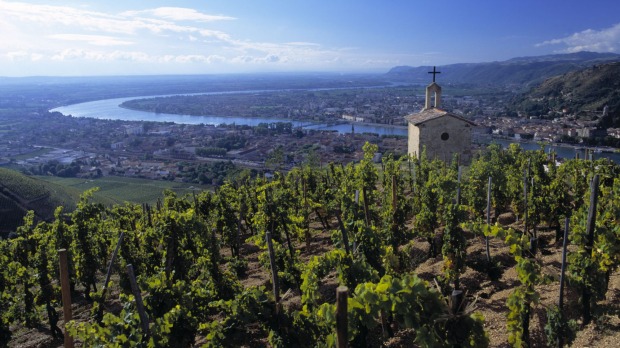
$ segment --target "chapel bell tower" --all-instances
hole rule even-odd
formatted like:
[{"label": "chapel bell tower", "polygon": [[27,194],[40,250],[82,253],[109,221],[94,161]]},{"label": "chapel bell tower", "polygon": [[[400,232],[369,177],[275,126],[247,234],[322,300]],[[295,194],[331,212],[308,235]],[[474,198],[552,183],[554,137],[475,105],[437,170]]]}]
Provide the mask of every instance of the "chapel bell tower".
[{"label": "chapel bell tower", "polygon": [[[435,65],[432,72],[428,72],[429,74],[433,74],[433,82],[426,87],[426,97],[424,111],[429,109],[434,108],[441,109],[441,99],[442,89],[435,81],[436,74],[442,73],[437,71]],[[433,101],[433,96],[434,98],[434,104]]]}]

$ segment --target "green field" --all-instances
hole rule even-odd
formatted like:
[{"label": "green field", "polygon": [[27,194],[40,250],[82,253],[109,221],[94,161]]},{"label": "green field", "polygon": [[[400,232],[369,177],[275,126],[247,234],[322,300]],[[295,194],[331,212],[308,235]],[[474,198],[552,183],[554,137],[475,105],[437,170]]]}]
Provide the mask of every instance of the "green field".
[{"label": "green field", "polygon": [[169,189],[180,195],[193,192],[197,192],[208,189],[208,186],[194,184],[133,178],[111,176],[95,179],[65,178],[46,176],[38,176],[36,178],[62,186],[68,187],[82,192],[94,187],[100,187],[95,196],[105,201],[110,201],[116,203],[122,203],[126,201],[134,203],[149,203],[153,204],[161,197],[164,190]]}]

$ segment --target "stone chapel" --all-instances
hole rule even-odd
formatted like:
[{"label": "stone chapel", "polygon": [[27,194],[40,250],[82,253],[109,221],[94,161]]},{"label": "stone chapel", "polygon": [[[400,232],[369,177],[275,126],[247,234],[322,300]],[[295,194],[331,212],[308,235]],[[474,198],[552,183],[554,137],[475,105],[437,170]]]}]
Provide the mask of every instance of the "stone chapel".
[{"label": "stone chapel", "polygon": [[431,160],[436,158],[448,162],[452,160],[454,154],[459,153],[461,163],[468,163],[471,159],[471,130],[476,124],[460,116],[441,109],[441,97],[442,89],[435,81],[435,74],[439,73],[434,66],[433,71],[433,82],[426,87],[426,95],[425,106],[419,113],[411,114],[405,117],[408,122],[408,154],[418,158],[425,147],[427,158]]}]

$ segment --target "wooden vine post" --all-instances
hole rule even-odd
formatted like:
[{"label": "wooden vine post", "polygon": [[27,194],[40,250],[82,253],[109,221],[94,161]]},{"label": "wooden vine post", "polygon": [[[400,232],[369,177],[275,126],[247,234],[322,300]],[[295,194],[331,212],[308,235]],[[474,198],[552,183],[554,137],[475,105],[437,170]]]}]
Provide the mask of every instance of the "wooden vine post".
[{"label": "wooden vine post", "polygon": [[[535,182],[534,177],[531,177],[531,180],[530,191],[532,194],[532,203],[536,202],[534,201],[535,197],[534,197],[536,190],[535,186]],[[535,243],[537,243],[537,227],[535,223],[532,227],[532,238],[536,239]],[[535,213],[537,212],[535,208]]]},{"label": "wooden vine post", "polygon": [[344,224],[342,220],[341,215],[342,214],[340,210],[337,210],[335,213],[342,236],[342,240],[346,254],[350,255],[351,253],[349,245],[348,233]]},{"label": "wooden vine post", "polygon": [[528,187],[527,189],[528,184],[527,180],[528,174],[528,170],[524,170],[523,189],[524,209],[524,234],[528,234],[528,198],[527,200],[528,192]]},{"label": "wooden vine post", "polygon": [[[488,177],[487,198],[487,208],[486,221],[487,225],[490,225],[491,200],[492,179],[491,175]],[[489,240],[489,236],[485,236],[485,242],[486,252],[487,262],[490,263],[491,261],[490,251]]]},{"label": "wooden vine post", "polygon": [[[565,219],[565,224],[563,240],[562,257],[561,269],[560,278],[560,284],[558,305],[559,311],[561,316],[563,317],[563,301],[564,285],[564,281],[566,265],[567,245],[569,229],[569,218],[568,215]],[[563,336],[558,334],[558,347],[563,347]]]},{"label": "wooden vine post", "polygon": [[271,232],[266,232],[266,237],[267,241],[270,260],[270,264],[272,273],[272,277],[273,291],[275,300],[276,310],[276,315],[279,311],[279,303],[280,299],[279,290],[279,282],[277,269],[276,264],[275,256],[271,234]]},{"label": "wooden vine post", "polygon": [[68,322],[72,319],[71,300],[71,296],[69,276],[69,272],[67,254],[67,249],[59,249],[60,276],[62,296],[63,312],[63,316],[65,328],[64,337],[64,348],[74,348],[73,339],[66,330],[66,326]]},{"label": "wooden vine post", "polygon": [[561,266],[560,283],[560,287],[559,298],[558,305],[561,312],[563,303],[563,298],[564,280],[566,265],[566,260],[569,229],[569,218],[568,215],[565,219],[565,226],[563,239],[562,260]]},{"label": "wooden vine post", "polygon": [[459,164],[457,178],[457,189],[456,204],[459,205],[460,205],[461,197],[461,180],[462,172],[462,168]]},{"label": "wooden vine post", "polygon": [[369,217],[369,213],[367,193],[366,187],[363,187],[362,189],[364,208],[365,219],[365,223],[367,227],[370,225]]},{"label": "wooden vine post", "polygon": [[280,224],[284,230],[288,248],[289,250],[290,259],[291,263],[294,263],[294,256],[295,254],[293,246],[291,241],[290,232],[288,226],[288,225],[285,219],[285,215],[283,213],[279,215]]},{"label": "wooden vine post", "polygon": [[128,264],[126,268],[132,291],[134,295],[135,300],[141,322],[143,332],[145,336],[149,337],[149,320],[144,307],[141,293],[136,281],[134,270],[132,264]]},{"label": "wooden vine post", "polygon": [[537,238],[532,237],[529,241],[529,251],[533,257],[536,255],[538,247],[538,243]]},{"label": "wooden vine post", "polygon": [[[530,335],[529,331],[530,321],[531,306],[529,300],[525,304],[525,308],[524,313],[522,319],[522,325],[523,331],[521,337],[522,340],[525,344],[525,346],[530,347]],[[524,172],[524,234],[528,234],[528,202],[527,204],[528,192],[527,188],[528,182],[528,177],[530,172],[531,160],[532,159],[528,159],[527,169]],[[534,259],[537,249],[537,239],[532,236],[529,240],[529,253],[526,257]]]},{"label": "wooden vine post", "polygon": [[413,185],[413,181],[412,164],[412,160],[411,156],[408,156],[407,158],[408,162],[409,176],[409,181],[410,191],[413,192],[414,192]]},{"label": "wooden vine post", "polygon": [[[537,228],[535,224],[533,224],[530,234],[530,244],[529,249],[531,254],[534,256],[536,255],[538,247],[537,230]],[[532,198],[532,203],[534,202],[535,186],[535,184],[534,177],[531,177],[530,182],[530,191],[533,197]],[[529,161],[528,163],[528,173],[529,171]]]},{"label": "wooden vine post", "polygon": [[[359,190],[355,190],[354,203],[355,201],[354,214],[354,221],[357,221],[359,213],[359,200],[360,192]],[[356,239],[354,236],[353,241],[353,251],[354,253],[357,249],[357,246]]]},{"label": "wooden vine post", "polygon": [[[530,324],[531,304],[529,300],[526,299],[523,303],[525,307],[524,312],[522,315],[522,328],[521,339],[525,347],[530,347],[530,334],[529,330]],[[533,258],[534,254],[531,253],[525,257]],[[530,246],[530,252],[531,250],[531,244]]]},{"label": "wooden vine post", "polygon": [[451,312],[454,316],[455,315],[459,314],[462,310],[464,298],[464,294],[462,290],[453,290],[449,299],[449,303]]},{"label": "wooden vine post", "polygon": [[415,193],[416,185],[417,174],[416,169],[416,164],[414,161],[413,166],[412,183],[412,192]]},{"label": "wooden vine post", "polygon": [[118,239],[117,244],[111,256],[102,290],[101,301],[98,312],[96,314],[96,321],[100,323],[102,318],[103,312],[103,305],[105,302],[105,298],[108,286],[108,284],[110,281],[111,274],[115,260],[123,240],[124,236],[124,232],[121,232]]},{"label": "wooden vine post", "polygon": [[393,174],[391,179],[392,181],[392,209],[393,213],[395,213],[397,209],[397,189],[396,176],[394,175]]},{"label": "wooden vine post", "polygon": [[[591,258],[594,241],[594,233],[596,217],[596,212],[598,197],[599,175],[597,174],[592,179],[590,187],[591,192],[590,195],[590,203],[587,220],[586,235],[586,246],[585,244],[586,255]],[[587,286],[584,286],[582,294],[583,312],[583,322],[585,326],[590,322],[591,318],[590,306],[591,294]]]},{"label": "wooden vine post", "polygon": [[305,177],[302,176],[303,197],[304,211],[304,216],[306,220],[305,238],[306,240],[306,249],[308,250],[310,249],[311,239],[310,224],[307,220],[309,219],[308,205],[307,196],[307,186],[306,182]]},{"label": "wooden vine post", "polygon": [[104,300],[108,285],[111,276],[112,268],[121,245],[124,237],[124,232],[121,232],[118,239],[117,244],[111,256],[111,259],[109,263],[105,280],[102,291],[102,300]]},{"label": "wooden vine post", "polygon": [[237,246],[237,255],[233,255],[239,257],[240,257],[240,253],[239,249],[240,249],[242,243],[241,238],[242,232],[242,228],[243,212],[245,208],[243,202],[240,203],[239,213],[237,221],[237,228],[235,238],[236,238],[235,242]]},{"label": "wooden vine post", "polygon": [[348,288],[345,286],[339,286],[336,290],[336,300],[337,304],[336,313],[337,344],[337,348],[348,348],[348,320],[347,316],[348,296]]}]

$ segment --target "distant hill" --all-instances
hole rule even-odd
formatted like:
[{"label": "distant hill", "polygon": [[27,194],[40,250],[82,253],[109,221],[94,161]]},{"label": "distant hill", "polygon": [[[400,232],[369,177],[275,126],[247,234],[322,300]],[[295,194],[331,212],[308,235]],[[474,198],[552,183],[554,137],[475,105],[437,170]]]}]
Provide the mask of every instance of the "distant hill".
[{"label": "distant hill", "polygon": [[[517,99],[514,107],[529,114],[546,114],[550,111],[560,112],[564,110],[583,118],[598,119],[600,126],[605,128],[614,127],[620,127],[620,62],[597,65],[550,78]],[[607,117],[602,117],[603,107],[608,106],[608,113]]]},{"label": "distant hill", "polygon": [[[469,84],[486,86],[490,85],[501,86],[511,86],[519,88],[531,87],[542,82],[548,78],[599,64],[620,61],[620,55],[612,53],[579,52],[577,53],[514,58],[506,61],[496,62],[451,64],[437,67],[441,74],[436,77],[440,83],[446,83]],[[432,80],[428,72],[433,68],[428,66],[415,67],[405,66],[399,66],[391,69],[386,75],[390,80],[395,81],[419,83],[428,83]]]},{"label": "distant hill", "polygon": [[65,207],[67,212],[74,209],[80,193],[54,184],[31,178],[16,171],[0,168],[0,236],[4,235],[22,224],[23,218],[28,210],[33,210],[37,218],[43,220],[49,220],[53,218],[56,207],[61,205]]}]

